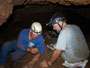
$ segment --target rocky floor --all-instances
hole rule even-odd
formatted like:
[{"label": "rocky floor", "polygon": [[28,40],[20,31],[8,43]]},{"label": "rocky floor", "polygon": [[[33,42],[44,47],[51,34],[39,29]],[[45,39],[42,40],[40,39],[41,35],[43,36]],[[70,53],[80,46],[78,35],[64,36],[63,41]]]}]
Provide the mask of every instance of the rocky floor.
[{"label": "rocky floor", "polygon": [[[34,55],[28,53],[22,60],[18,62],[8,63],[7,62],[6,68],[27,68],[27,66],[28,62],[32,59]],[[54,50],[52,50],[48,48],[47,47],[46,45],[46,50],[45,54],[41,56],[39,61],[34,65],[33,66],[32,68],[41,68],[39,64],[40,64],[41,61],[45,59],[46,60],[48,60],[50,57],[53,51]],[[62,65],[62,64],[64,61],[60,56],[51,67],[48,68],[68,68]],[[85,68],[90,68],[90,56],[88,60],[89,60],[89,61],[86,66]],[[51,41],[46,38],[45,39],[47,44],[49,44],[48,41]],[[90,41],[90,38],[89,40],[90,36],[89,38],[88,36],[87,40]],[[55,39],[51,38],[52,41],[51,42],[54,40],[56,39],[54,38]],[[90,42],[87,43],[90,45]],[[44,36],[46,37],[45,34]],[[9,62],[11,61],[6,61]]]}]

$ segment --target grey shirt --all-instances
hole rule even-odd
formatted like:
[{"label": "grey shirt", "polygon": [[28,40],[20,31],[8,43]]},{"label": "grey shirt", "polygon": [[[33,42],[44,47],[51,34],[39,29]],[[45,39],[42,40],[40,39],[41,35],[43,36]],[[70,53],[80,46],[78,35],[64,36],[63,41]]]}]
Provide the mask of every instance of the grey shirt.
[{"label": "grey shirt", "polygon": [[86,41],[82,32],[78,26],[74,25],[68,25],[64,27],[60,33],[57,41],[56,46],[55,48],[58,49],[63,50],[62,55],[62,56],[66,61],[71,62],[78,62],[85,59],[89,56],[89,51]]}]

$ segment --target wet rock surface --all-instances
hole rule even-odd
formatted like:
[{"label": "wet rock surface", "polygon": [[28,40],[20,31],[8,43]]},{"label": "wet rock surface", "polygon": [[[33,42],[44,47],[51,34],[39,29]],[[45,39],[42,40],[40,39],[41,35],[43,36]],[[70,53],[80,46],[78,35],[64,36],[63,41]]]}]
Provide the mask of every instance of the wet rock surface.
[{"label": "wet rock surface", "polygon": [[[56,43],[57,38],[57,34],[53,32],[52,32],[48,30],[52,30],[45,25],[49,22],[49,21],[53,13],[55,13],[57,11],[61,11],[66,10],[64,11],[68,13],[67,17],[68,19],[68,23],[73,24],[75,24],[81,27],[82,30],[85,35],[87,43],[88,43],[89,46],[90,44],[90,33],[89,28],[90,30],[89,24],[90,20],[88,18],[84,17],[79,13],[75,12],[79,10],[75,10],[76,8],[75,9],[71,7],[72,8],[60,6],[59,5],[55,5],[49,4],[51,5],[31,5],[25,6],[15,7],[13,15],[8,19],[7,24],[3,25],[0,31],[0,48],[1,48],[4,42],[9,41],[15,39],[19,38],[18,37],[19,32],[23,29],[28,28],[29,28],[32,22],[37,21],[41,23],[43,27],[43,34],[45,41],[46,47],[46,51],[44,55],[42,57],[41,55],[40,61],[39,61],[32,67],[35,68],[40,68],[40,67],[39,63],[44,59],[48,60],[50,57],[53,51],[53,50],[50,49],[46,46],[49,45],[52,43],[52,45]],[[9,68],[23,68],[28,64],[28,60],[31,60],[34,55],[28,54],[19,62],[10,62],[10,60],[9,56],[7,62],[6,67]],[[63,66],[62,63],[64,62],[62,58],[60,56],[50,68],[67,68]],[[90,66],[90,58],[89,56],[89,61],[86,67],[87,68],[89,68]],[[90,10],[88,10],[85,12],[89,11],[90,11]],[[82,11],[80,12],[84,13]],[[81,9],[81,11],[82,10],[84,9]],[[83,8],[85,9],[87,8]],[[77,21],[78,19],[78,23]],[[90,46],[89,47],[90,49]]]}]

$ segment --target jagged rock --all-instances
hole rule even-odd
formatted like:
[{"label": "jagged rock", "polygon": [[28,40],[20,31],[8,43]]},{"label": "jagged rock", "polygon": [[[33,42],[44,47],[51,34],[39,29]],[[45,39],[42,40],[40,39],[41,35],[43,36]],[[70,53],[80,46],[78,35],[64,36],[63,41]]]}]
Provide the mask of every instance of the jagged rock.
[{"label": "jagged rock", "polygon": [[0,25],[5,22],[10,15],[11,14],[12,14],[13,7],[13,3],[11,2],[9,1],[11,0],[0,0]]},{"label": "jagged rock", "polygon": [[20,5],[33,4],[46,4],[51,2],[52,3],[57,3],[68,6],[73,5],[86,5],[90,4],[90,0],[0,0],[0,25],[1,25],[5,22],[7,21],[8,17],[12,14],[13,8],[13,6]]},{"label": "jagged rock", "polygon": [[90,4],[90,0],[46,0],[51,2],[54,3],[58,3],[63,5],[67,5],[68,6],[73,4],[74,5],[86,5]]}]

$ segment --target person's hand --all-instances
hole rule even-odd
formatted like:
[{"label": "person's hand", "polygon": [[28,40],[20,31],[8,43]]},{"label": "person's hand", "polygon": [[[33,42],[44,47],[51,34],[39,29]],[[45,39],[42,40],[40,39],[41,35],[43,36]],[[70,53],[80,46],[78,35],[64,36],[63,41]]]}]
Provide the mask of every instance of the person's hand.
[{"label": "person's hand", "polygon": [[30,46],[29,48],[28,46],[27,51],[30,52],[31,50]]},{"label": "person's hand", "polygon": [[41,68],[48,68],[49,67],[47,62],[48,61],[44,60],[40,63]]},{"label": "person's hand", "polygon": [[33,66],[33,62],[32,61],[28,63],[27,68],[32,68]]},{"label": "person's hand", "polygon": [[38,53],[38,48],[27,48],[27,51],[33,53],[34,54]]},{"label": "person's hand", "polygon": [[38,48],[31,48],[31,51],[30,52],[34,54],[38,53]]}]

